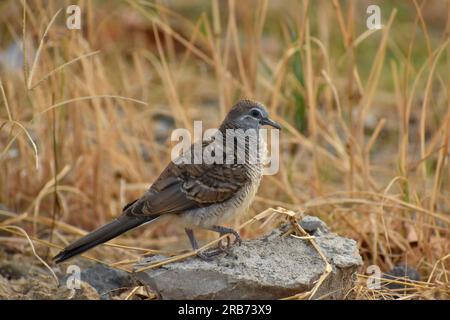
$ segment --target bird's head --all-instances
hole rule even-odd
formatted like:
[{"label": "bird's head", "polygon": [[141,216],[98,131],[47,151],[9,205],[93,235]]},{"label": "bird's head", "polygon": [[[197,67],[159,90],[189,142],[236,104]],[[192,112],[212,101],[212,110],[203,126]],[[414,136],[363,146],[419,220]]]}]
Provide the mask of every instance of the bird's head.
[{"label": "bird's head", "polygon": [[223,122],[222,127],[229,128],[237,128],[245,130],[250,129],[254,129],[258,130],[264,125],[268,125],[273,127],[277,129],[281,129],[281,126],[276,122],[270,119],[267,111],[264,105],[258,102],[250,100],[241,100],[231,108],[228,114]]}]

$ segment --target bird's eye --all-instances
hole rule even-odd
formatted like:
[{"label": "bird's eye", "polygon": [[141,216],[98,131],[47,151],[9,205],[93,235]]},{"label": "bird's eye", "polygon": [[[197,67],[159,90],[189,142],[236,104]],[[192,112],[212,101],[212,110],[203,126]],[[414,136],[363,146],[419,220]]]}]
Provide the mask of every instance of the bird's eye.
[{"label": "bird's eye", "polygon": [[259,118],[261,115],[261,114],[258,110],[254,109],[255,110],[252,110],[250,114],[251,114],[251,116],[255,118]]}]

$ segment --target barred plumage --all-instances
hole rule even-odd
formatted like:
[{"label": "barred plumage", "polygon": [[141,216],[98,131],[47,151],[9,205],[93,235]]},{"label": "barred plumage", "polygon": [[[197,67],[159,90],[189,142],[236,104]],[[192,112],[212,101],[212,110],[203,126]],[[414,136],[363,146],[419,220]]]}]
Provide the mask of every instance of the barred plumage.
[{"label": "barred plumage", "polygon": [[[219,128],[219,132],[225,137],[228,130],[234,130],[237,143],[230,147],[222,142],[218,144],[222,149],[218,148],[215,152],[226,151],[222,156],[222,160],[226,159],[225,154],[233,155],[233,163],[214,162],[210,163],[192,164],[175,161],[170,163],[144,195],[126,206],[119,218],[71,244],[55,257],[56,262],[61,262],[109,240],[141,224],[149,222],[159,218],[170,218],[184,226],[194,249],[199,248],[191,228],[204,228],[216,231],[222,234],[232,232],[240,242],[239,235],[234,230],[219,226],[223,222],[230,218],[235,214],[247,210],[257,191],[263,174],[266,148],[263,138],[259,135],[261,126],[266,124],[280,129],[279,125],[269,119],[266,109],[262,104],[249,100],[242,100],[231,109]],[[212,143],[215,143],[215,139],[201,142],[201,148],[191,147],[189,153],[181,156],[185,161],[191,159],[195,152],[201,152]],[[203,253],[199,253],[200,257],[207,258]],[[253,130],[255,134],[249,134]]]}]

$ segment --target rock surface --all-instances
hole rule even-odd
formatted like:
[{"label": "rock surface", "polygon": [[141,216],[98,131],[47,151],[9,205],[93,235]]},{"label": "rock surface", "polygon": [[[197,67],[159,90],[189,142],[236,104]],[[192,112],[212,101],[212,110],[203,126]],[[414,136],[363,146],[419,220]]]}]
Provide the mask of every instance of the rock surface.
[{"label": "rock surface", "polygon": [[[394,290],[404,289],[408,287],[408,283],[411,283],[411,281],[420,281],[420,273],[414,267],[410,266],[405,263],[402,263],[397,265],[391,270],[383,275],[384,280],[382,282],[382,286],[389,289]],[[396,280],[405,283],[390,282],[390,280]]]},{"label": "rock surface", "polygon": [[[166,265],[159,268],[136,273],[137,279],[157,292],[164,299],[274,299],[286,297],[303,292],[311,289],[324,271],[325,264],[309,241],[288,236],[281,237],[283,233],[283,227],[274,231],[269,235],[260,239],[243,241],[242,245],[233,248],[233,252],[237,257],[227,256],[218,257],[211,261],[204,261],[196,257]],[[348,290],[353,286],[354,274],[362,264],[362,260],[358,252],[356,241],[330,233],[328,227],[316,217],[306,216],[301,223],[303,228],[316,237],[315,241],[321,248],[332,268],[332,272],[321,285],[314,298],[337,299],[342,299]],[[137,268],[163,258],[159,256],[153,256],[135,267]]]}]

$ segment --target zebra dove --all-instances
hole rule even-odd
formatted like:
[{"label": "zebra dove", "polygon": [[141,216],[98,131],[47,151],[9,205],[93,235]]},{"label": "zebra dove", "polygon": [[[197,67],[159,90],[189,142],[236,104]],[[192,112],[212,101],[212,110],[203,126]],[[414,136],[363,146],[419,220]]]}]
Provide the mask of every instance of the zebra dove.
[{"label": "zebra dove", "polygon": [[[241,244],[241,238],[238,231],[220,225],[238,213],[247,210],[255,195],[263,175],[266,147],[260,131],[263,125],[268,125],[281,130],[281,126],[269,118],[267,110],[261,103],[249,100],[240,100],[229,112],[213,138],[199,142],[200,148],[193,144],[189,150],[171,162],[146,192],[138,199],[126,205],[118,218],[81,238],[68,246],[54,257],[55,262],[59,263],[110,240],[131,229],[156,220],[168,218],[184,227],[192,247],[200,258],[209,259],[221,252],[229,252],[230,240],[225,247],[220,241],[217,249],[206,251],[198,251],[198,246],[193,229],[208,229],[223,235],[231,235],[235,237],[233,244]],[[199,152],[205,156],[207,149],[213,161],[192,162],[192,158]]]}]

